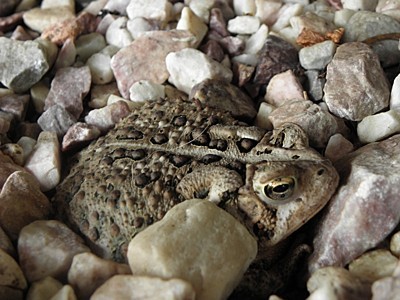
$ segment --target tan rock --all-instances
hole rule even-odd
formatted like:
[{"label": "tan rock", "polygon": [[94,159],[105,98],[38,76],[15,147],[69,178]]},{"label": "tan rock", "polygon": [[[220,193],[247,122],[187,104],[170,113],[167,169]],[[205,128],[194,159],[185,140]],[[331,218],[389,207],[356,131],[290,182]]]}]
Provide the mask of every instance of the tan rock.
[{"label": "tan rock", "polygon": [[4,251],[9,255],[15,257],[16,253],[15,249],[10,239],[6,234],[0,225],[0,249]]},{"label": "tan rock", "polygon": [[28,11],[23,15],[24,23],[30,28],[36,31],[41,32],[45,31],[45,29],[50,28],[54,25],[65,20],[69,19],[74,17],[74,15],[68,7],[51,7],[43,9],[38,8],[34,8]]},{"label": "tan rock", "polygon": [[177,25],[177,29],[180,30],[186,30],[190,32],[194,35],[196,39],[196,43],[194,45],[195,49],[199,45],[205,36],[208,30],[208,26],[195,14],[193,12],[189,7],[184,7],[181,13],[181,17],[178,22]]},{"label": "tan rock", "polygon": [[400,231],[398,231],[391,237],[390,242],[390,250],[392,253],[393,254],[398,257],[400,256]]},{"label": "tan rock", "polygon": [[19,145],[15,143],[8,143],[0,146],[0,151],[4,152],[2,153],[8,156],[18,165],[22,166],[24,162],[24,152],[23,148]]},{"label": "tan rock", "polygon": [[47,300],[51,298],[59,292],[63,286],[59,281],[51,277],[46,277],[41,280],[32,283],[28,291],[26,298],[26,300]]},{"label": "tan rock", "polygon": [[88,247],[84,245],[83,240],[65,225],[59,221],[52,220],[48,221],[35,221],[22,229],[18,242],[18,252],[21,267],[29,282],[37,281],[46,277],[51,276],[57,279],[65,280],[73,258],[76,254],[90,251]]},{"label": "tan rock", "polygon": [[6,286],[17,289],[24,290],[27,288],[27,283],[23,273],[21,269],[13,258],[4,251],[0,249],[0,286]]},{"label": "tan rock", "polygon": [[0,286],[0,299],[9,300],[22,300],[24,299],[24,295],[22,290],[17,289],[6,286]]},{"label": "tan rock", "polygon": [[73,289],[70,285],[64,285],[52,298],[51,296],[50,300],[77,300],[77,298]]},{"label": "tan rock", "polygon": [[[163,219],[136,235],[130,243],[128,249],[128,261],[134,275],[158,276],[165,279],[180,278],[191,283],[196,291],[196,299],[224,299],[229,295],[239,282],[248,266],[255,257],[257,252],[257,243],[244,226],[229,214],[209,201],[195,199],[186,201],[177,205],[168,212]],[[240,249],[240,251],[232,251],[232,249]]]},{"label": "tan rock", "polygon": [[117,274],[131,274],[130,267],[126,264],[121,264],[100,258],[93,254],[89,253],[82,253],[74,256],[68,275],[68,282],[73,287],[76,294],[79,299],[89,299],[93,292],[111,277]]},{"label": "tan rock", "polygon": [[140,276],[122,275],[116,275],[110,279],[98,289],[96,291],[90,299],[93,300],[114,300],[123,299],[138,300],[143,299],[154,300],[158,299],[169,300],[195,300],[195,292],[192,286],[184,280],[178,279],[174,279],[164,280],[160,278]]}]

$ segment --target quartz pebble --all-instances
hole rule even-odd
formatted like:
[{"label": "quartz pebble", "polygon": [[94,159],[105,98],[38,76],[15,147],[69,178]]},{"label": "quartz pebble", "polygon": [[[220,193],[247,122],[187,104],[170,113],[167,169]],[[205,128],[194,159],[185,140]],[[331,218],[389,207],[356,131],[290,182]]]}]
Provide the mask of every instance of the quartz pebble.
[{"label": "quartz pebble", "polygon": [[57,104],[53,105],[49,108],[39,117],[37,121],[39,125],[43,131],[54,132],[56,133],[58,138],[62,138],[62,137],[68,130],[72,125],[76,123],[77,119],[62,106]]},{"label": "quartz pebble", "polygon": [[106,10],[114,12],[118,12],[120,14],[124,14],[126,13],[126,9],[129,4],[131,0],[108,0],[105,5],[104,8]]},{"label": "quartz pebble", "polygon": [[89,142],[95,139],[100,136],[101,132],[96,126],[80,122],[77,122],[69,128],[63,138],[62,143],[62,151],[67,151],[78,148],[85,145]]},{"label": "quartz pebble", "polygon": [[390,106],[389,104],[390,109],[395,110],[400,110],[400,75],[397,75],[393,83],[390,96]]},{"label": "quartz pebble", "polygon": [[133,40],[133,39],[127,27],[128,18],[124,16],[123,16],[114,20],[109,26],[106,32],[105,37],[108,44],[111,45],[121,48],[128,46]]},{"label": "quartz pebble", "polygon": [[[224,299],[230,294],[257,253],[257,243],[244,226],[226,212],[209,201],[196,199],[185,201],[175,206],[166,214],[162,220],[150,226],[135,236],[128,246],[128,261],[134,275],[157,276],[163,278],[180,278],[191,283],[196,292],[196,299]],[[176,253],[179,253],[179,260],[176,259]],[[241,249],[241,251],[230,251],[233,249]],[[196,231],[196,235],[190,234]],[[190,270],[186,267],[190,265]]]},{"label": "quartz pebble", "polygon": [[113,81],[114,77],[114,75],[111,68],[111,57],[108,55],[101,53],[95,53],[89,58],[87,62],[87,66],[89,67],[91,72],[92,82],[95,84],[107,84]]},{"label": "quartz pebble", "polygon": [[68,272],[68,283],[73,287],[78,299],[88,299],[98,287],[100,287],[103,283],[116,274],[130,274],[131,272],[129,266],[125,264],[121,264],[100,258],[91,253],[85,252],[86,253],[81,253],[74,256],[71,266]]},{"label": "quartz pebble", "polygon": [[325,68],[330,61],[331,61],[336,50],[336,45],[333,41],[329,40],[311,46],[302,48],[299,52],[299,60],[302,67],[306,69],[317,69],[321,70]]},{"label": "quartz pebble", "polygon": [[54,296],[49,299],[52,300],[77,300],[77,298],[73,289],[70,285],[64,285]]},{"label": "quartz pebble", "polygon": [[170,279],[166,280],[154,277],[139,276],[121,275],[116,275],[110,279],[95,292],[90,299],[93,300],[104,300],[108,299],[112,300],[125,299],[137,300],[144,299],[153,300],[160,299],[162,294],[162,299],[169,300],[195,300],[195,292],[190,284],[183,280],[179,279]]},{"label": "quartz pebble", "polygon": [[24,13],[23,18],[24,22],[27,26],[33,30],[41,33],[52,26],[56,24],[74,17],[74,15],[68,7],[51,7],[43,9],[39,8],[34,8]]},{"label": "quartz pebble", "polygon": [[54,295],[58,293],[58,292],[63,286],[59,281],[51,277],[46,277],[42,279],[34,282],[33,282],[30,287],[26,296],[26,300],[40,300],[51,299]]},{"label": "quartz pebble", "polygon": [[176,29],[181,30],[186,30],[192,33],[197,41],[193,44],[193,48],[197,48],[205,36],[208,30],[207,26],[199,17],[195,15],[189,7],[184,7],[181,13],[181,17],[178,22],[176,28]]},{"label": "quartz pebble", "polygon": [[392,135],[400,132],[400,112],[393,110],[388,111],[365,117],[362,121],[358,123],[357,128],[357,134],[361,143],[369,143],[384,139]]},{"label": "quartz pebble", "polygon": [[166,66],[170,76],[168,80],[178,88],[188,94],[189,94],[191,89],[197,84],[206,79],[226,79],[229,83],[232,79],[233,75],[232,71],[210,58],[200,51],[195,49],[188,48],[175,52],[171,53],[166,56]]},{"label": "quartz pebble", "polygon": [[363,43],[357,42],[343,44],[337,48],[336,53],[327,68],[326,83],[324,88],[325,96],[325,101],[332,113],[339,117],[354,121],[360,121],[365,117],[375,113],[388,106],[389,102],[390,94],[389,86],[386,78],[377,56],[370,47]]},{"label": "quartz pebble", "polygon": [[146,32],[151,31],[159,30],[160,28],[159,24],[157,22],[141,17],[137,17],[135,18],[127,21],[127,28],[133,39],[136,39],[145,34]]},{"label": "quartz pebble", "polygon": [[227,27],[228,31],[234,34],[251,34],[256,33],[260,26],[260,21],[257,16],[253,16],[247,15],[249,16],[238,16],[228,21],[228,25]]},{"label": "quartz pebble", "polygon": [[283,29],[289,27],[293,18],[302,14],[303,12],[303,7],[304,6],[299,3],[286,3],[280,7],[278,12],[277,15],[277,19],[274,23],[271,28],[272,31],[279,32]]},{"label": "quartz pebble", "polygon": [[233,6],[235,14],[240,16],[243,15],[254,15],[256,11],[256,7],[255,2],[254,0],[233,0]]},{"label": "quartz pebble", "polygon": [[146,80],[140,80],[132,85],[129,91],[130,91],[130,100],[134,101],[135,102],[143,102],[149,100],[155,100],[166,97],[165,96],[165,89],[164,85],[159,84]]},{"label": "quartz pebble", "polygon": [[349,154],[336,162],[336,167],[342,179],[342,184],[325,209],[325,214],[318,227],[317,233],[314,239],[314,250],[309,263],[309,269],[314,270],[327,265],[343,266],[366,251],[376,246],[398,225],[400,213],[400,206],[396,196],[400,192],[398,183],[399,177],[400,158],[397,145],[400,141],[400,135],[396,135],[381,142],[368,144]]},{"label": "quartz pebble", "polygon": [[84,252],[90,252],[89,248],[84,245],[82,238],[77,235],[65,225],[58,221],[50,220],[44,221],[35,221],[24,227],[21,231],[18,241],[18,250],[20,265],[28,281],[32,282],[43,279],[48,276],[53,277],[62,281],[67,278],[67,273],[71,265],[74,255]]},{"label": "quartz pebble", "polygon": [[398,277],[390,276],[392,277],[386,277],[376,281],[372,284],[372,289],[371,287],[372,293],[372,300],[393,300],[398,299],[398,298],[400,294],[400,277],[396,276]]},{"label": "quartz pebble", "polygon": [[165,0],[155,0],[151,1],[143,0],[131,0],[129,4],[126,9],[127,14],[129,19],[133,19],[137,17],[140,17],[157,20],[157,21],[164,22],[168,21],[171,17],[172,5],[169,1]]},{"label": "quartz pebble", "polygon": [[256,32],[250,36],[248,40],[246,42],[246,46],[244,50],[244,53],[251,54],[257,54],[262,48],[265,43],[268,36],[268,27],[264,24],[262,24]]},{"label": "quartz pebble", "polygon": [[85,122],[91,125],[93,125],[100,129],[100,131],[105,132],[111,128],[123,118],[127,116],[130,112],[129,106],[123,101],[118,101],[103,108],[95,109],[90,111],[88,115],[85,118]]}]

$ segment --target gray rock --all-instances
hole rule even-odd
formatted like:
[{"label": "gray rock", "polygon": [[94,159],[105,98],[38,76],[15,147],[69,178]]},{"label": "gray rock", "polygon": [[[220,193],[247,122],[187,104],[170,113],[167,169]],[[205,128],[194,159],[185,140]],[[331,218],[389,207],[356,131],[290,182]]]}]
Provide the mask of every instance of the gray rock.
[{"label": "gray rock", "polygon": [[62,151],[65,151],[73,149],[78,148],[85,145],[89,142],[97,138],[100,134],[100,130],[96,126],[80,122],[78,122],[71,126],[66,133],[63,138],[62,145]]},{"label": "gray rock", "polygon": [[73,117],[78,119],[83,110],[83,105],[82,100],[90,90],[91,82],[91,75],[89,67],[85,66],[80,68],[72,67],[63,68],[58,70],[51,84],[50,90],[45,101],[45,110],[49,109],[52,106],[57,104],[65,108]]},{"label": "gray rock", "polygon": [[6,16],[10,14],[21,1],[22,0],[2,0],[0,4],[0,16]]},{"label": "gray rock", "polygon": [[396,300],[400,299],[399,297],[400,293],[400,277],[396,277],[392,276],[390,277],[382,278],[382,279],[375,281],[372,285],[372,300]]},{"label": "gray rock", "polygon": [[[363,41],[367,39],[379,35],[400,32],[400,23],[393,18],[387,15],[369,11],[357,11],[350,19],[346,25],[344,39],[345,42],[356,41]],[[391,40],[387,40],[381,41],[371,44],[372,48],[378,55],[384,67],[397,64],[400,62],[400,53],[398,50],[398,40]]]},{"label": "gray rock", "polygon": [[29,95],[8,94],[1,97],[0,98],[0,110],[4,112],[6,112],[12,114],[15,119],[19,121],[23,120],[25,117],[26,111],[29,103],[30,97]]},{"label": "gray rock", "polygon": [[388,82],[379,61],[378,57],[369,46],[360,42],[344,43],[338,47],[333,59],[327,68],[326,83],[324,88],[325,96],[325,101],[330,111],[337,116],[354,121],[358,121],[381,110],[389,105],[390,91]]},{"label": "gray rock", "polygon": [[309,263],[310,270],[315,270],[321,267],[330,265],[343,266],[366,251],[376,246],[396,227],[400,219],[400,204],[398,197],[400,190],[400,176],[399,172],[400,164],[400,153],[398,145],[400,141],[400,135],[396,135],[386,140],[378,143],[372,143],[365,146],[339,160],[335,165],[341,177],[342,182],[340,187],[327,206],[314,241],[314,251]]},{"label": "gray rock", "polygon": [[312,100],[317,101],[322,100],[322,99],[324,95],[323,89],[326,82],[326,80],[323,75],[322,77],[319,70],[308,70],[304,72],[307,78],[306,85],[305,84],[307,91],[308,95],[310,96]]},{"label": "gray rock", "polygon": [[42,114],[37,121],[42,130],[45,131],[55,132],[60,139],[73,124],[77,121],[65,108],[60,105],[53,105]]},{"label": "gray rock", "polygon": [[49,58],[45,48],[42,44],[34,41],[18,41],[9,39],[5,37],[0,37],[0,81],[2,84],[18,93],[23,93],[40,80],[44,74],[49,70]]},{"label": "gray rock", "polygon": [[320,70],[324,69],[327,65],[332,59],[337,47],[335,43],[331,39],[323,42],[307,47],[302,48],[299,52],[299,58],[301,66],[307,70],[314,69]]}]

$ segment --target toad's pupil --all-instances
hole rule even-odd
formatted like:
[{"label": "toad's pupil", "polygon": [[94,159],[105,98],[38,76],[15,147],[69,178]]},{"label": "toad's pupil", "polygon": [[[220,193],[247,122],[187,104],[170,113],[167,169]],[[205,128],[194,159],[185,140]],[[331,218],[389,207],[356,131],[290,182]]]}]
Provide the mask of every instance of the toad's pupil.
[{"label": "toad's pupil", "polygon": [[273,192],[276,193],[285,193],[289,188],[289,184],[283,184],[279,185],[273,188]]}]

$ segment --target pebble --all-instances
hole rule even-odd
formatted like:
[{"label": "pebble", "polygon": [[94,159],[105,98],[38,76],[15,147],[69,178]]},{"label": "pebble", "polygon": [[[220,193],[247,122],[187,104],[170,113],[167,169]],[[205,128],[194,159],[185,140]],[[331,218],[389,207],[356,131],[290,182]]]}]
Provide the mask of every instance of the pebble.
[{"label": "pebble", "polygon": [[213,60],[199,50],[188,48],[175,52],[174,52],[167,55],[165,60],[167,69],[169,73],[169,77],[168,81],[178,88],[180,90],[188,94],[195,85],[206,79],[223,79],[229,82],[232,80],[233,74],[231,70],[219,63]]},{"label": "pebble", "polygon": [[217,3],[217,1],[213,0],[191,0],[185,2],[194,13],[196,15],[201,18],[203,22],[208,23],[210,18],[210,11]]},{"label": "pebble", "polygon": [[23,18],[25,24],[31,29],[38,32],[42,33],[47,29],[61,22],[69,19],[74,18],[74,13],[67,7],[50,7],[45,9],[39,8],[34,8],[24,13]]},{"label": "pebble", "polygon": [[230,34],[227,29],[227,25],[222,11],[218,8],[214,8],[212,9],[211,9],[209,25],[209,33],[216,33],[221,37],[225,37],[230,35]]},{"label": "pebble", "polygon": [[255,16],[248,15],[245,15],[241,16],[237,16],[233,19],[229,20],[228,23],[227,28],[230,33],[237,34],[254,34],[259,29],[260,25],[260,20]]},{"label": "pebble", "polygon": [[61,148],[63,152],[79,148],[86,145],[91,141],[99,137],[101,133],[99,129],[95,126],[81,122],[77,122],[71,126],[63,137],[62,144]]},{"label": "pebble", "polygon": [[149,100],[155,100],[160,99],[165,97],[165,86],[163,85],[146,80],[140,80],[132,85],[129,91],[130,93],[130,100],[134,101],[135,102],[143,102]]},{"label": "pebble", "polygon": [[61,176],[61,168],[60,147],[57,135],[55,132],[42,131],[39,136],[36,144],[31,154],[27,159],[25,164],[25,168],[34,175],[40,184],[40,189],[43,191],[48,191],[54,188],[59,183]]},{"label": "pebble", "polygon": [[265,43],[268,36],[269,31],[267,26],[264,24],[262,24],[256,32],[252,34],[246,42],[246,47],[245,45],[244,53],[249,54],[257,54],[262,48]]},{"label": "pebble", "polygon": [[85,118],[85,122],[90,125],[93,125],[100,129],[101,132],[107,132],[111,128],[123,118],[127,116],[130,112],[129,106],[123,101],[119,101],[114,103],[98,109],[94,109],[89,112]]},{"label": "pebble", "polygon": [[389,86],[385,75],[377,56],[370,47],[363,43],[357,42],[352,42],[343,44],[337,48],[336,52],[332,60],[327,66],[326,83],[324,87],[325,96],[324,99],[330,110],[336,116],[353,121],[359,121],[368,116],[380,111],[389,105],[390,91]]},{"label": "pebble", "polygon": [[280,7],[280,8],[277,14],[277,18],[276,22],[272,25],[271,30],[277,32],[279,32],[290,25],[292,18],[293,18],[302,14],[303,12],[303,5],[302,5],[298,3],[287,3]]},{"label": "pebble", "polygon": [[208,26],[204,23],[202,19],[194,14],[192,10],[188,7],[184,7],[181,13],[181,16],[177,24],[176,29],[179,30],[186,30],[190,32],[194,35],[196,41],[194,42],[193,47],[196,48],[198,47],[205,36],[208,30]]},{"label": "pebble", "polygon": [[209,40],[199,48],[201,51],[211,58],[219,62],[222,62],[225,57],[225,55],[223,49],[220,44],[216,41],[211,39]]},{"label": "pebble", "polygon": [[340,133],[336,133],[330,137],[326,146],[324,156],[326,157],[333,162],[334,162],[343,157],[349,153],[353,151],[354,147],[352,143],[341,134]]},{"label": "pebble", "polygon": [[46,277],[42,279],[31,283],[30,287],[26,296],[26,300],[43,300],[50,299],[59,292],[63,286],[59,281],[51,277]]},{"label": "pebble", "polygon": [[129,4],[132,1],[130,0],[108,0],[105,5],[104,8],[106,10],[114,12],[118,12],[120,14],[126,14],[126,9]]},{"label": "pebble", "polygon": [[20,265],[28,281],[32,282],[40,280],[50,276],[63,282],[67,277],[67,273],[71,265],[74,256],[79,253],[90,252],[89,248],[85,246],[83,240],[63,223],[55,220],[41,220],[30,223],[22,229],[18,241],[18,252]]},{"label": "pebble", "polygon": [[239,16],[246,15],[254,15],[256,11],[256,7],[255,2],[254,0],[233,0],[233,6],[235,14]]},{"label": "pebble", "polygon": [[107,46],[104,36],[102,34],[95,32],[93,33],[86,34],[80,36],[76,39],[75,44],[77,59],[83,62],[86,62],[89,57],[96,53],[101,51],[101,50]]},{"label": "pebble", "polygon": [[396,231],[398,232],[394,233],[390,240],[390,250],[395,256],[400,257],[400,231]]},{"label": "pebble", "polygon": [[372,284],[372,289],[371,287],[372,293],[372,300],[393,300],[398,299],[398,298],[400,294],[400,279],[397,275],[397,277],[391,276],[393,277],[386,277],[376,281]]},{"label": "pebble", "polygon": [[317,70],[306,70],[304,73],[307,79],[305,85],[308,95],[314,101],[319,101],[323,99],[324,93],[323,89],[325,85],[326,81],[325,77],[324,77],[322,72]]},{"label": "pebble", "polygon": [[195,292],[190,284],[181,279],[163,279],[154,277],[122,275],[116,275],[110,279],[95,292],[90,299],[93,300],[104,300],[108,299],[113,300],[123,299],[138,300],[144,299],[153,300],[160,299],[160,295],[162,295],[162,299],[169,300],[193,300],[198,298],[195,296]]},{"label": "pebble", "polygon": [[313,12],[308,11],[301,15],[297,16],[290,19],[290,23],[292,27],[298,35],[305,30],[311,31],[323,34],[333,31],[337,27],[333,23]]},{"label": "pebble", "polygon": [[29,103],[30,99],[29,95],[8,94],[6,95],[0,96],[0,110],[4,112],[9,113],[13,116],[14,120],[21,121],[26,118],[25,117],[26,113]]},{"label": "pebble", "polygon": [[314,69],[321,70],[325,68],[332,59],[335,53],[337,45],[333,41],[329,40],[311,46],[302,48],[299,52],[299,59],[301,66],[305,69]]},{"label": "pebble", "polygon": [[23,163],[24,165],[27,159],[30,155],[33,150],[35,145],[36,145],[36,140],[30,137],[26,136],[22,136],[17,142],[18,145],[22,148],[23,158]]},{"label": "pebble", "polygon": [[14,242],[18,239],[20,232],[23,227],[36,220],[45,219],[50,215],[52,209],[49,201],[45,195],[40,191],[38,182],[32,175],[25,171],[16,171],[9,176],[4,184],[0,194],[0,225],[6,233],[10,239]]},{"label": "pebble", "polygon": [[20,0],[3,0],[0,4],[0,16],[6,16],[10,14],[16,7],[19,4]]},{"label": "pebble", "polygon": [[0,152],[0,188],[3,188],[3,186],[6,181],[11,174],[17,171],[25,171],[25,169],[15,163],[12,159],[12,158],[6,155],[1,151]]},{"label": "pebble", "polygon": [[36,112],[38,113],[42,113],[44,112],[45,100],[46,99],[50,89],[49,88],[46,83],[42,80],[37,83],[31,87],[30,92],[30,98],[34,106]]},{"label": "pebble", "polygon": [[314,270],[327,265],[344,266],[363,253],[379,244],[398,225],[400,213],[400,206],[396,196],[400,192],[397,183],[399,179],[398,172],[400,165],[400,158],[397,145],[400,141],[400,135],[396,135],[381,142],[368,144],[349,154],[336,162],[335,166],[341,176],[342,184],[325,209],[325,214],[318,227],[317,233],[314,239],[314,250],[309,263],[309,269]]},{"label": "pebble", "polygon": [[43,9],[53,7],[68,7],[74,14],[75,10],[75,1],[73,0],[43,0],[40,7]]},{"label": "pebble", "polygon": [[83,111],[83,99],[90,90],[91,82],[91,73],[88,66],[84,66],[82,67],[70,67],[59,69],[51,83],[50,90],[46,98],[44,110],[45,111],[54,105],[59,105],[63,107],[77,120]]},{"label": "pebble", "polygon": [[[136,39],[128,46],[122,49],[115,54],[111,60],[111,67],[113,71],[122,97],[129,99],[129,90],[132,84],[140,80],[148,80],[156,83],[163,84],[168,78],[169,74],[166,67],[165,59],[168,53],[177,51],[184,48],[190,47],[195,40],[193,36],[190,32],[184,31],[170,30],[172,31],[158,31],[150,32],[143,36]],[[152,49],[151,55],[149,55],[148,49]]]},{"label": "pebble", "polygon": [[122,17],[116,18],[109,26],[106,31],[105,38],[107,42],[107,44],[115,46],[119,48],[122,48],[127,46],[131,44],[133,40],[132,36],[127,28],[128,17],[123,16]]},{"label": "pebble", "polygon": [[73,289],[70,285],[64,285],[54,296],[49,299],[52,300],[77,300],[77,298]]},{"label": "pebble", "polygon": [[42,78],[45,73],[49,70],[51,63],[49,60],[48,53],[44,45],[35,41],[17,41],[4,37],[0,37],[0,47],[2,50],[0,53],[0,64],[3,66],[0,70],[0,82],[5,86],[11,89],[17,93],[24,93]]},{"label": "pebble", "polygon": [[171,19],[172,8],[172,4],[167,0],[155,0],[151,1],[141,0],[130,1],[130,2],[126,9],[126,12],[129,18],[129,19],[133,19],[137,17],[141,17],[149,19],[153,19],[162,22],[166,22]]},{"label": "pebble", "polygon": [[[257,243],[244,226],[226,212],[209,201],[195,199],[185,201],[175,206],[166,214],[162,220],[148,227],[133,238],[128,247],[128,261],[134,275],[157,276],[163,278],[180,278],[191,283],[196,293],[196,299],[225,299],[239,282],[244,272],[257,254]],[[241,251],[230,251],[233,249],[241,249]],[[179,261],[175,258],[179,252]]]},{"label": "pebble", "polygon": [[219,40],[220,45],[232,56],[236,56],[236,57],[241,54],[244,50],[246,45],[246,43],[242,38],[233,36],[226,36]]},{"label": "pebble", "polygon": [[390,97],[390,101],[389,105],[390,109],[399,111],[400,109],[400,75],[397,75],[393,82]]},{"label": "pebble", "polygon": [[1,227],[0,225],[0,249],[12,257],[16,257],[16,252],[14,246],[11,241],[10,239]]},{"label": "pebble", "polygon": [[400,112],[395,110],[390,110],[384,112],[369,116],[366,117],[359,122],[357,126],[357,134],[359,139],[361,143],[369,143],[381,140],[390,136],[397,133],[400,133]]},{"label": "pebble", "polygon": [[0,276],[0,287],[5,286],[15,289],[23,291],[27,288],[27,282],[21,269],[16,261],[11,256],[1,249],[0,250],[0,267],[1,271]]},{"label": "pebble", "polygon": [[356,11],[365,10],[370,11],[374,11],[378,2],[378,0],[372,0],[368,1],[362,0],[343,0],[342,3],[344,9],[350,9]]},{"label": "pebble", "polygon": [[118,274],[130,274],[131,272],[129,266],[125,264],[121,264],[100,258],[89,252],[85,252],[75,255],[73,258],[71,266],[68,272],[68,282],[73,288],[79,300],[80,299],[89,299],[93,292],[111,277]]},{"label": "pebble", "polygon": [[269,117],[271,113],[275,108],[275,107],[265,102],[262,102],[259,107],[259,108],[255,121],[255,126],[256,126],[270,130],[274,129],[273,128],[273,126],[270,120],[269,121]]},{"label": "pebble", "polygon": [[16,143],[8,143],[0,146],[0,151],[1,149],[2,153],[8,156],[12,159],[14,163],[20,166],[22,166],[24,162],[24,151],[22,147]]},{"label": "pebble", "polygon": [[107,100],[110,95],[115,95],[119,96],[118,86],[117,85],[115,81],[108,84],[102,85],[92,85],[92,87],[90,93],[91,98],[88,104],[90,108],[99,108],[103,107],[107,105]]},{"label": "pebble", "polygon": [[159,24],[157,22],[141,17],[137,17],[135,18],[127,21],[127,28],[131,35],[133,39],[136,39],[143,35],[147,32],[150,31],[159,30],[160,28]]},{"label": "pebble", "polygon": [[101,53],[95,53],[89,59],[88,58],[87,65],[90,69],[92,81],[95,84],[107,84],[113,81],[114,80],[114,76],[113,72],[111,68],[111,56]]},{"label": "pebble", "polygon": [[57,104],[53,105],[49,108],[38,118],[37,122],[42,130],[45,131],[57,133],[56,134],[58,138],[62,138],[71,126],[77,122],[77,119],[62,106]]},{"label": "pebble", "polygon": [[260,19],[261,23],[265,24],[268,26],[270,26],[274,24],[278,18],[278,14],[281,7],[282,7],[283,3],[279,1],[273,1],[255,0],[256,10],[256,16]]}]

